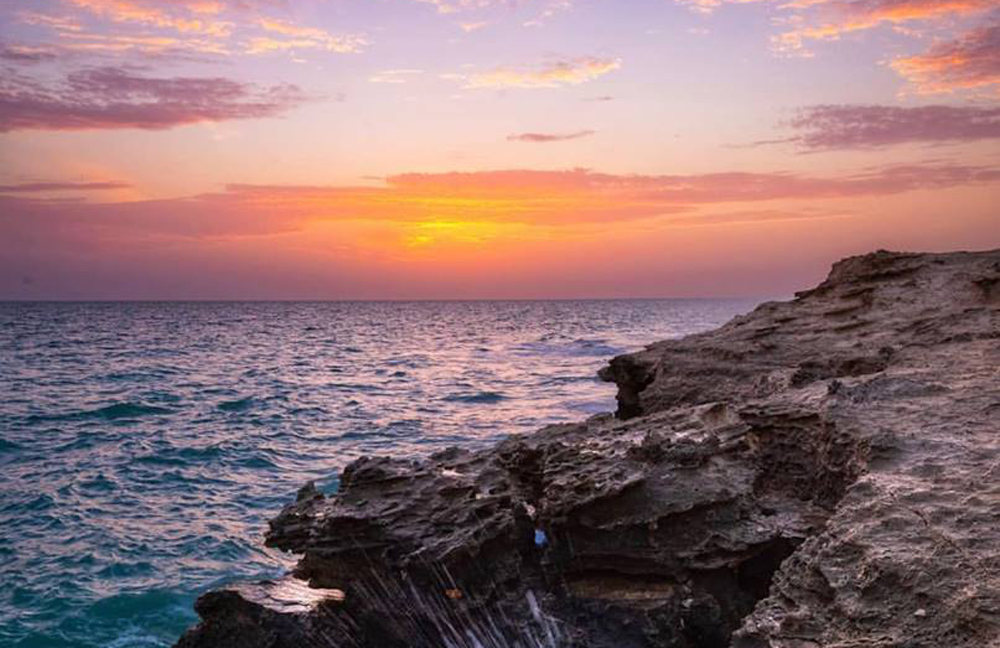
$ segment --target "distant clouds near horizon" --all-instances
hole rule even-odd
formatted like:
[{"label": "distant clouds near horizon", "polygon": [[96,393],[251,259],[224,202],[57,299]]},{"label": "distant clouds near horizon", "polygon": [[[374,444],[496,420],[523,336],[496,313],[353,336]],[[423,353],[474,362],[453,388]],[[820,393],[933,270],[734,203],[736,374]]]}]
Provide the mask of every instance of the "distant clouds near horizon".
[{"label": "distant clouds near horizon", "polygon": [[1000,10],[994,0],[643,0],[625,5],[607,0],[388,0],[378,3],[241,0],[9,0],[0,9],[0,298],[312,298],[764,295],[788,292],[818,278],[833,258],[878,247],[936,249],[1000,247]]}]

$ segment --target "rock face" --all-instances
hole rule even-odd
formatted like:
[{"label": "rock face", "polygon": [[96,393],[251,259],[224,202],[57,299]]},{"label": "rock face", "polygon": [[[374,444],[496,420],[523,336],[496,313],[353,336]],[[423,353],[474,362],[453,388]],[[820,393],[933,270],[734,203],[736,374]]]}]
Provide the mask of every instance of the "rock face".
[{"label": "rock face", "polygon": [[326,498],[309,486],[270,523],[267,544],[303,555],[293,575],[281,582],[238,585],[202,596],[196,607],[203,620],[179,641],[178,647],[535,648],[724,648],[982,648],[1000,643],[1000,251],[933,255],[879,252],[838,262],[825,282],[785,303],[768,303],[712,332],[654,344],[639,353],[615,358],[600,374],[619,385],[618,412],[508,440],[487,451],[450,450],[420,462],[378,458],[359,459],[344,471],[339,494]]}]

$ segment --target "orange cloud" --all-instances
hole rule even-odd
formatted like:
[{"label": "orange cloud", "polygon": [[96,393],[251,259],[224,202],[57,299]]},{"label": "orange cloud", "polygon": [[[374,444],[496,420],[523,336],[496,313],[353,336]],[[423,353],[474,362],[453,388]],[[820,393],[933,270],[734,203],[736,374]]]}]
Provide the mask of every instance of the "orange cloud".
[{"label": "orange cloud", "polygon": [[367,38],[359,34],[336,35],[319,28],[298,26],[284,21],[272,19],[258,19],[257,24],[265,31],[281,35],[286,38],[263,36],[251,38],[246,47],[247,53],[256,54],[279,51],[310,49],[322,50],[340,53],[358,53],[368,44]]},{"label": "orange cloud", "polygon": [[491,88],[554,88],[566,85],[577,85],[594,80],[621,67],[621,59],[590,57],[582,57],[573,59],[551,62],[535,69],[513,68],[501,68],[490,71],[470,74],[450,74],[445,77],[460,80],[466,88],[472,89]]},{"label": "orange cloud", "polygon": [[1000,22],[985,27],[973,30],[955,40],[936,44],[926,54],[909,57],[898,58],[891,63],[892,68],[913,84],[921,94],[949,93],[961,90],[980,90],[985,89],[1000,93]]},{"label": "orange cloud", "polygon": [[[843,34],[875,28],[884,24],[896,26],[915,21],[934,21],[953,16],[970,16],[987,12],[996,7],[996,0],[791,0],[777,3],[779,9],[794,13],[776,18],[775,23],[787,26],[785,31],[772,37],[772,44],[775,50],[782,53],[803,56],[812,55],[806,48],[807,41],[838,40]],[[703,13],[710,13],[722,5],[766,2],[770,0],[674,0]]]},{"label": "orange cloud", "polygon": [[165,9],[162,3],[127,0],[64,0],[76,6],[116,22],[134,22],[164,28],[171,28],[180,32],[222,37],[228,36],[232,32],[233,23],[214,19],[225,8],[222,3],[203,0],[179,0],[170,4],[170,10]]},{"label": "orange cloud", "polygon": [[950,16],[967,16],[985,12],[995,7],[995,0],[802,0],[789,3],[784,8],[806,10],[808,14],[798,14],[784,21],[793,28],[772,38],[775,49],[781,52],[796,54],[805,53],[805,41],[837,40],[846,33],[870,29],[886,24],[896,25],[916,21],[934,21]]}]

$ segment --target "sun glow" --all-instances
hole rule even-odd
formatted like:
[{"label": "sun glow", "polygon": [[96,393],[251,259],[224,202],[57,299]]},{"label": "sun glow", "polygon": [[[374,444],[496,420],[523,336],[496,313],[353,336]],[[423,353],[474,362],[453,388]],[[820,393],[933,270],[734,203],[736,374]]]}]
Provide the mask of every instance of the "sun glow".
[{"label": "sun glow", "polygon": [[508,223],[484,220],[470,221],[448,220],[430,220],[404,226],[404,242],[407,247],[414,248],[451,245],[477,245],[504,240],[522,239],[527,237],[530,232],[530,228],[521,223]]}]

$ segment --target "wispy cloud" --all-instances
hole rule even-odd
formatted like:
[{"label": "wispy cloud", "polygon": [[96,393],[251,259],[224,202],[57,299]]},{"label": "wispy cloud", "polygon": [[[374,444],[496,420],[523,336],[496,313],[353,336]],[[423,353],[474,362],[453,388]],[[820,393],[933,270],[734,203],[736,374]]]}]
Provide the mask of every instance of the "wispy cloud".
[{"label": "wispy cloud", "polygon": [[278,36],[258,36],[250,38],[245,49],[249,54],[258,54],[279,51],[313,49],[345,54],[360,52],[368,43],[367,37],[361,34],[333,34],[320,28],[301,26],[275,19],[259,19],[257,23],[262,29]]},{"label": "wispy cloud", "polygon": [[389,84],[403,84],[407,82],[409,78],[423,74],[423,70],[417,69],[396,69],[392,70],[383,70],[369,77],[368,81],[372,83]]},{"label": "wispy cloud", "polygon": [[595,134],[594,130],[582,130],[568,133],[543,133],[531,132],[508,135],[507,141],[514,141],[532,143],[546,143],[567,141],[587,137]]},{"label": "wispy cloud", "polygon": [[602,205],[629,213],[654,213],[665,208],[687,205],[791,199],[828,198],[891,194],[925,188],[938,188],[1000,181],[1000,168],[949,164],[915,164],[883,167],[855,174],[827,177],[782,173],[731,172],[684,175],[618,175],[597,173],[582,169],[567,171],[526,171],[522,170],[435,174],[405,174],[388,177],[387,183],[397,190],[439,193],[453,197],[469,195],[484,198],[495,196],[569,196],[599,198]]},{"label": "wispy cloud", "polygon": [[984,13],[996,6],[995,0],[794,0],[782,7],[798,13],[783,21],[790,28],[772,38],[775,49],[781,52],[795,54],[806,53],[807,41],[827,41],[840,39],[844,34],[871,29],[884,25],[902,26],[906,23],[935,21],[956,16],[960,17]]},{"label": "wispy cloud", "polygon": [[[954,18],[982,15],[997,7],[996,0],[790,0],[776,3],[777,11],[774,21],[783,30],[771,37],[773,49],[779,53],[798,56],[811,56],[808,46],[810,41],[837,41],[845,34],[867,30],[887,25],[902,31],[910,31],[905,25],[909,23],[931,23]],[[711,13],[725,5],[764,3],[771,0],[674,0],[702,13]]]},{"label": "wispy cloud", "polygon": [[523,26],[530,27],[541,27],[550,19],[559,13],[566,11],[572,8],[572,0],[549,0],[539,14],[533,18],[525,22]]},{"label": "wispy cloud", "polygon": [[907,143],[937,143],[1000,139],[1000,108],[936,105],[916,107],[907,107],[876,105],[819,105],[802,108],[785,125],[801,133],[787,138],[758,142],[757,145],[784,143],[793,143],[807,150],[868,149]]},{"label": "wispy cloud", "polygon": [[496,0],[414,0],[417,2],[434,6],[437,9],[438,13],[449,14],[471,9],[481,9],[496,4]]},{"label": "wispy cloud", "polygon": [[18,45],[4,45],[0,44],[0,60],[10,63],[21,64],[33,64],[51,61],[59,57],[51,47],[45,47]]},{"label": "wispy cloud", "polygon": [[546,88],[554,88],[567,85],[577,85],[592,81],[621,67],[621,58],[580,57],[578,58],[554,61],[535,68],[500,68],[490,71],[467,74],[449,74],[445,77],[462,81],[465,88],[473,89],[486,88],[521,88],[525,89]]},{"label": "wispy cloud", "polygon": [[676,216],[668,218],[665,222],[672,225],[689,226],[711,226],[741,224],[753,224],[780,221],[796,221],[848,217],[856,215],[849,212],[818,209],[806,209],[799,211],[775,210],[755,210],[715,213],[703,213],[692,215]]},{"label": "wispy cloud", "polygon": [[64,182],[34,182],[9,185],[0,185],[0,193],[29,193],[75,191],[104,191],[130,188],[132,184],[115,181],[93,182]]},{"label": "wispy cloud", "polygon": [[[890,195],[918,189],[939,189],[967,185],[1000,183],[1000,167],[930,164],[886,167],[852,175],[823,177],[783,173],[735,172],[681,175],[622,175],[598,173],[582,169],[562,171],[507,170],[460,173],[411,173],[388,176],[380,187],[272,185],[230,185],[223,192],[173,200],[106,203],[69,203],[0,196],[0,225],[7,226],[26,213],[45,213],[119,242],[125,235],[136,237],[220,238],[258,235],[295,230],[310,222],[331,220],[387,222],[443,227],[456,223],[517,224],[534,227],[577,227],[581,225],[611,225],[666,216],[666,223],[675,222],[682,213],[687,223],[785,219],[789,211],[764,203],[789,199],[812,200]],[[829,214],[831,207],[799,208],[794,213]],[[741,202],[748,205],[716,217],[711,215]],[[699,209],[709,210],[705,216],[695,215]],[[50,186],[71,186],[65,183],[54,183]]]},{"label": "wispy cloud", "polygon": [[369,43],[367,36],[359,33],[333,33],[317,27],[296,24],[285,20],[260,16],[260,10],[248,11],[255,3],[270,10],[273,4],[264,0],[63,0],[67,10],[56,14],[43,11],[20,11],[15,14],[18,21],[51,29],[59,36],[61,50],[96,54],[135,53],[178,56],[191,59],[193,54],[229,55],[234,53],[259,54],[308,50],[341,53],[355,53],[363,50]]},{"label": "wispy cloud", "polygon": [[990,90],[1000,94],[1000,21],[988,26],[970,31],[955,40],[939,43],[933,46],[925,54],[899,58],[890,63],[893,68],[916,87],[917,91],[923,94],[948,93],[960,90]]},{"label": "wispy cloud", "polygon": [[[452,14],[467,11],[482,10],[494,7],[508,7],[513,3],[509,0],[414,0],[420,3],[434,6],[439,14]],[[542,12],[537,19],[544,20],[559,11],[570,8],[573,0],[533,0],[532,4],[541,5]]]},{"label": "wispy cloud", "polygon": [[768,0],[675,0],[677,3],[689,6],[690,8],[699,13],[711,13],[719,7],[725,4],[745,4],[757,2],[765,2]]},{"label": "wispy cloud", "polygon": [[284,113],[308,99],[295,85],[261,87],[224,78],[196,78],[188,77],[156,78],[143,76],[128,68],[103,67],[85,69],[71,73],[60,83],[49,85],[21,76],[8,76],[0,81],[0,132],[30,129],[55,130],[109,129],[122,128],[163,129],[191,123],[272,117]]},{"label": "wispy cloud", "polygon": [[228,36],[234,27],[234,23],[217,18],[225,7],[225,3],[208,0],[176,0],[170,3],[136,0],[64,0],[75,6],[115,22],[136,23],[163,28],[170,28],[180,32],[202,34],[223,37]]}]

